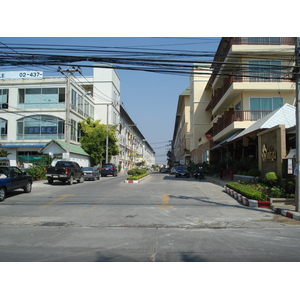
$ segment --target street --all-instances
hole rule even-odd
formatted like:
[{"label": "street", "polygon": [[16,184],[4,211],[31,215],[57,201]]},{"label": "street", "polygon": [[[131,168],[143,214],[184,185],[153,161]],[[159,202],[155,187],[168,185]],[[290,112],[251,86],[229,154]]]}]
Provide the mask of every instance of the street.
[{"label": "street", "polygon": [[266,208],[253,208],[242,205],[224,192],[221,186],[205,181],[197,181],[193,178],[176,178],[172,175],[153,172],[150,177],[138,184],[124,184],[125,175],[114,177],[104,177],[99,181],[88,181],[66,185],[59,182],[49,185],[46,181],[34,182],[32,192],[26,195],[21,189],[8,194],[4,202],[0,202],[0,228],[1,232],[0,249],[2,262],[300,262],[299,221],[283,217]]}]

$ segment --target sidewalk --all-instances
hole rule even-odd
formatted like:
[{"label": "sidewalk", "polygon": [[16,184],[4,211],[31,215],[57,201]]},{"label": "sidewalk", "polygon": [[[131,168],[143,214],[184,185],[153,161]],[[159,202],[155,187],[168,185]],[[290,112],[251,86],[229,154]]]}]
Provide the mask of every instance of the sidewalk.
[{"label": "sidewalk", "polygon": [[[270,209],[272,209],[276,214],[280,214],[286,217],[292,218],[295,219],[300,220],[300,213],[298,212],[296,212],[295,205],[291,204],[277,203],[273,203],[275,204],[270,204]],[[208,181],[219,185],[223,187],[225,186],[227,182],[233,182],[229,180],[224,180],[217,177],[209,176],[205,176],[205,177]]]}]

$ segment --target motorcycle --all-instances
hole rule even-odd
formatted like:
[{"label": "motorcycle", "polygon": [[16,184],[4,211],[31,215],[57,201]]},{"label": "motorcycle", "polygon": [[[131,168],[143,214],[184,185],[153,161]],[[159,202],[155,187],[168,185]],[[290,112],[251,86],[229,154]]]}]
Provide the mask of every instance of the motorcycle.
[{"label": "motorcycle", "polygon": [[195,171],[194,174],[193,173],[195,179],[200,179],[198,180],[204,179],[204,175],[203,168],[201,167],[199,167],[199,170]]}]

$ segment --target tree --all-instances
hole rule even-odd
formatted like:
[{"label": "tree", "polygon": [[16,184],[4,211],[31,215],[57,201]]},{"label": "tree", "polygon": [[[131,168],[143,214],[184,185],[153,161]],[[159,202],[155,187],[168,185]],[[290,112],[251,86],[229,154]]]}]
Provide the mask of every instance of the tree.
[{"label": "tree", "polygon": [[[106,125],[100,123],[100,120],[93,121],[89,116],[87,119],[79,123],[81,131],[84,133],[80,140],[82,148],[90,155],[92,159],[94,164],[98,164],[105,160],[106,144]],[[116,135],[117,125],[108,125],[108,157],[110,158],[115,155],[119,154],[119,149],[117,143],[116,145],[117,140]]]},{"label": "tree", "polygon": [[0,157],[6,157],[10,154],[12,153],[8,153],[6,150],[0,149]]}]

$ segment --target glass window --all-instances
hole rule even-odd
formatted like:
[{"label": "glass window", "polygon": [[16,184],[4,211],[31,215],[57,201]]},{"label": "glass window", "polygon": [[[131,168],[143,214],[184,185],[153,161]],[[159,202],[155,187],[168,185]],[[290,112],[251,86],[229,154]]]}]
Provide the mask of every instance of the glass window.
[{"label": "glass window", "polygon": [[7,138],[6,134],[7,136],[7,120],[0,118],[0,125],[1,135],[1,139],[5,139]]},{"label": "glass window", "polygon": [[251,44],[280,44],[280,37],[248,37],[248,43]]},{"label": "glass window", "polygon": [[250,102],[251,118],[252,121],[255,121],[263,117],[271,111],[275,110],[278,108],[283,106],[283,98],[281,97],[275,97],[273,98],[250,98]]},{"label": "glass window", "polygon": [[62,139],[64,131],[64,121],[56,117],[44,115],[37,115],[23,118],[17,121],[17,133],[18,139]]},{"label": "glass window", "polygon": [[59,102],[65,102],[65,88],[59,88]]},{"label": "glass window", "polygon": [[249,63],[249,73],[250,79],[248,80],[253,82],[261,81],[279,81],[281,76],[281,61],[277,60],[267,61],[269,60],[250,60]]},{"label": "glass window", "polygon": [[10,90],[6,89],[0,89],[0,104],[8,103],[8,91]]}]

